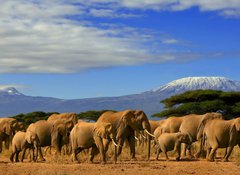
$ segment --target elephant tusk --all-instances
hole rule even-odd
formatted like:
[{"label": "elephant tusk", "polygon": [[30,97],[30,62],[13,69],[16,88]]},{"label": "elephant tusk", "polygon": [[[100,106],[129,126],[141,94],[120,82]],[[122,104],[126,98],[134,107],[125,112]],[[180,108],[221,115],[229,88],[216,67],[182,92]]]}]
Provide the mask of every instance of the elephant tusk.
[{"label": "elephant tusk", "polygon": [[135,135],[134,137],[138,142],[139,140]]},{"label": "elephant tusk", "polygon": [[142,133],[141,135],[145,140],[146,138]]},{"label": "elephant tusk", "polygon": [[112,140],[113,144],[118,147],[118,146],[115,142],[113,138]]},{"label": "elephant tusk", "polygon": [[148,131],[146,130],[148,129],[144,129],[145,132],[151,136],[155,138],[155,136]]}]

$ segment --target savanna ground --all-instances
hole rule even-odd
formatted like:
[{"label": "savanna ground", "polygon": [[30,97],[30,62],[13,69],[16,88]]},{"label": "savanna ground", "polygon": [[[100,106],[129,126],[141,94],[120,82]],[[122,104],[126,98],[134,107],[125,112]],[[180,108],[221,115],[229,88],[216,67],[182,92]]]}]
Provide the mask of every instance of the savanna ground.
[{"label": "savanna ground", "polygon": [[[57,157],[54,155],[47,154],[45,157],[47,161],[43,162],[32,163],[25,159],[23,163],[11,163],[8,157],[9,157],[10,151],[6,150],[0,154],[0,175],[103,175],[101,174],[110,175],[114,174],[123,175],[128,174],[141,175],[150,174],[173,175],[183,175],[188,174],[201,175],[205,174],[214,175],[224,174],[235,175],[240,175],[240,149],[236,146],[232,154],[229,162],[222,162],[219,158],[214,162],[209,162],[204,159],[195,160],[185,159],[178,162],[174,160],[174,153],[170,152],[169,154],[170,158],[170,161],[165,161],[163,156],[164,155],[160,154],[160,161],[155,161],[155,155],[153,149],[151,150],[152,154],[150,161],[146,161],[146,148],[138,147],[137,150],[137,161],[129,160],[129,156],[128,149],[124,149],[123,153],[116,164],[109,157],[107,165],[101,165],[99,156],[96,157],[93,164],[88,163],[87,159],[88,155],[87,153],[80,153],[79,156],[81,163],[76,163],[71,161],[70,156],[64,155]],[[217,156],[217,157],[221,157],[225,150],[219,150]],[[113,151],[109,149],[108,155],[113,155]]]}]

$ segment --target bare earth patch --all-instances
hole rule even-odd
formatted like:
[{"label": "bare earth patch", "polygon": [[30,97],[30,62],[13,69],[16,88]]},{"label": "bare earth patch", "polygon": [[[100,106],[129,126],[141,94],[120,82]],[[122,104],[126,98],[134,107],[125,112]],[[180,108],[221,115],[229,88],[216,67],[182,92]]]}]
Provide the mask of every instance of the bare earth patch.
[{"label": "bare earth patch", "polygon": [[120,175],[131,174],[140,175],[149,174],[178,175],[190,174],[199,175],[207,174],[211,175],[228,174],[235,175],[239,175],[240,170],[240,166],[237,166],[235,162],[219,162],[221,161],[213,162],[208,162],[204,160],[196,161],[179,161],[181,162],[173,161],[156,161],[152,159],[151,161],[144,161],[140,160],[136,161],[120,161],[115,164],[110,162],[102,166],[98,161],[94,164],[90,164],[86,162],[77,164],[78,163],[72,163],[66,162],[62,163],[50,162],[43,162],[31,163],[27,162],[21,163],[10,163],[8,159],[4,158],[0,158],[0,174],[3,175],[53,175],[98,175],[102,174],[109,175],[116,174]]}]

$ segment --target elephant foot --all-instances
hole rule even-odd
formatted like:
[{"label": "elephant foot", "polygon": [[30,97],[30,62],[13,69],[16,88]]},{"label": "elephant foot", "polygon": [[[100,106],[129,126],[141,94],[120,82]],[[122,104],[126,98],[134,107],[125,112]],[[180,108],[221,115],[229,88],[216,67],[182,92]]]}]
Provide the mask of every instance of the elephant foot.
[{"label": "elephant foot", "polygon": [[206,160],[210,162],[213,162],[215,160],[212,158],[207,158]]},{"label": "elephant foot", "polygon": [[225,158],[220,161],[224,162],[228,162],[229,160]]},{"label": "elephant foot", "polygon": [[131,160],[132,161],[136,161],[137,160],[136,157],[132,157]]},{"label": "elephant foot", "polygon": [[44,158],[39,158],[39,161],[42,162],[46,161],[46,159]]},{"label": "elephant foot", "polygon": [[178,157],[177,156],[176,161],[180,161],[180,157]]},{"label": "elephant foot", "polygon": [[198,153],[194,155],[194,158],[198,159],[199,157],[200,159],[200,153]]},{"label": "elephant foot", "polygon": [[102,161],[101,164],[104,165],[108,162],[105,161]]}]

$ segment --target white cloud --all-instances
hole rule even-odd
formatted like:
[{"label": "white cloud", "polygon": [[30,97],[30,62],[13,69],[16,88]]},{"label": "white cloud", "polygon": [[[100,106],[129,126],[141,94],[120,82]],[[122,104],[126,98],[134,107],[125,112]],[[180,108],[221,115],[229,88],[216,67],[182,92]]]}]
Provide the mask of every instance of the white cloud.
[{"label": "white cloud", "polygon": [[238,0],[80,0],[78,1],[88,5],[89,6],[93,5],[96,6],[102,5],[117,8],[137,9],[141,9],[146,10],[144,9],[157,10],[179,11],[180,11],[188,9],[193,7],[197,7],[202,11],[215,11],[219,12],[220,15],[224,14],[226,16],[231,17],[240,17],[240,1]]},{"label": "white cloud", "polygon": [[[72,73],[91,68],[127,65],[134,65],[149,62],[161,62],[169,60],[169,56],[152,54],[150,49],[152,41],[161,43],[155,39],[154,34],[147,30],[142,30],[124,26],[97,26],[90,23],[86,24],[81,20],[75,21],[67,19],[66,16],[73,15],[83,15],[86,10],[84,6],[61,3],[57,1],[44,1],[37,3],[25,0],[19,1],[1,1],[0,12],[0,50],[0,73]],[[113,13],[110,11],[100,12],[104,14]]]},{"label": "white cloud", "polygon": [[[175,10],[186,9],[196,5],[202,10],[218,10],[223,15],[237,16],[239,5],[238,1],[231,0],[227,3],[222,0],[212,0],[211,3],[205,0],[194,1],[186,0],[182,1],[170,0],[133,0],[129,1],[125,0],[60,0],[44,0],[40,1],[30,0],[10,0],[8,1],[0,0],[0,51],[0,73],[68,73],[77,72],[85,69],[101,67],[128,65],[133,65],[146,63],[161,62],[172,60],[183,59],[183,56],[195,58],[194,54],[185,53],[180,56],[175,51],[166,52],[163,46],[182,43],[178,40],[160,34],[156,34],[152,31],[144,29],[137,29],[126,26],[106,24],[97,24],[85,19],[86,16],[119,18],[137,17],[140,13],[135,13],[132,8],[142,9],[165,10]],[[73,21],[72,15],[79,19]]]}]

